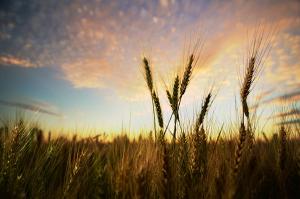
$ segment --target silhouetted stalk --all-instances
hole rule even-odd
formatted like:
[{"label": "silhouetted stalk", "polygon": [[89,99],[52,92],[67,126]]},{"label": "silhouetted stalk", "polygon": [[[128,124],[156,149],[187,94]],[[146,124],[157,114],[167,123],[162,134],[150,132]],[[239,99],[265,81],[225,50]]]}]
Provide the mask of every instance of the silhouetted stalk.
[{"label": "silhouetted stalk", "polygon": [[153,126],[155,134],[155,140],[157,136],[156,124],[156,120],[155,103],[153,97],[153,81],[151,69],[149,63],[149,62],[146,57],[143,58],[144,70],[145,74],[144,75],[147,85],[148,88],[151,96],[152,107],[153,115]]},{"label": "silhouetted stalk", "polygon": [[[182,98],[186,91],[188,84],[189,84],[193,69],[194,63],[195,65],[194,58],[194,54],[191,54],[189,58],[188,64],[185,69],[180,86],[180,91],[177,105],[177,109],[176,110],[172,110],[172,113],[170,117],[166,127],[164,131],[164,135],[165,134],[167,130],[171,120],[174,114],[178,114],[180,105]],[[174,132],[173,138],[176,139],[176,135]],[[178,78],[179,81],[179,79],[178,75],[175,80],[175,84]],[[175,117],[175,124],[176,122],[177,121]],[[178,83],[178,87],[179,89],[179,85]],[[175,116],[176,118],[176,115]]]}]

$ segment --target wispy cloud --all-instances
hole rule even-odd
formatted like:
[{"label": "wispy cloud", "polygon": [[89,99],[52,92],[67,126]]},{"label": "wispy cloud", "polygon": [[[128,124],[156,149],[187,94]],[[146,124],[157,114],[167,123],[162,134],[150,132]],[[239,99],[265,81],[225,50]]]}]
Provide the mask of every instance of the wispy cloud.
[{"label": "wispy cloud", "polygon": [[262,103],[280,103],[278,104],[291,103],[296,102],[300,100],[300,90],[299,90],[286,94],[275,97],[265,101]]},{"label": "wispy cloud", "polygon": [[29,60],[16,57],[15,57],[11,55],[3,55],[1,56],[0,54],[0,65],[10,66],[11,65],[23,67],[36,67],[36,65],[35,65]]},{"label": "wispy cloud", "polygon": [[[263,105],[274,106],[274,105],[283,106],[292,105],[298,103],[300,100],[300,92],[299,88],[296,89],[291,91],[291,92],[284,94],[278,95],[278,93],[277,92],[275,96],[268,97],[270,93],[267,90],[266,95],[264,94],[261,96],[257,96],[259,97],[258,102],[255,103],[249,108],[253,110]],[[283,113],[273,116],[271,117],[284,116],[284,114],[288,114],[286,116],[294,114],[296,114],[298,110],[296,110],[296,109],[289,112]],[[271,92],[274,93],[276,92]]]},{"label": "wispy cloud", "polygon": [[293,110],[288,110],[290,111],[280,113],[273,116],[273,118],[283,118],[291,116],[300,116],[300,110],[298,109],[291,109]]},{"label": "wispy cloud", "polygon": [[300,124],[300,119],[291,119],[293,120],[284,121],[277,123],[277,125],[281,125],[296,124]]},{"label": "wispy cloud", "polygon": [[274,88],[267,90],[257,95],[256,98],[258,101],[262,100],[271,95],[275,90]]},{"label": "wispy cloud", "polygon": [[299,101],[300,101],[300,89],[296,90],[286,94],[278,95],[274,97],[260,101],[259,104],[254,105],[253,107],[257,107],[259,105],[268,104],[275,105],[273,104],[283,105],[295,103]]},{"label": "wispy cloud", "polygon": [[40,105],[30,104],[20,102],[16,102],[10,101],[0,100],[0,104],[7,106],[20,108],[23,109],[31,111],[45,114],[57,117],[63,117],[63,115],[61,113],[55,112],[52,110],[46,108],[46,106],[42,107],[40,103]]}]

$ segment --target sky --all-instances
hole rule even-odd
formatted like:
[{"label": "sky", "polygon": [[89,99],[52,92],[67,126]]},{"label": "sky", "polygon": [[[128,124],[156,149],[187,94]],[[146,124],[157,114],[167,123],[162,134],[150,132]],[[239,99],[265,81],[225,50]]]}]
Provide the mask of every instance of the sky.
[{"label": "sky", "polygon": [[175,75],[183,70],[189,47],[199,38],[203,45],[200,55],[200,61],[195,70],[190,84],[182,102],[181,115],[183,121],[190,124],[199,110],[204,96],[213,86],[215,98],[210,111],[210,121],[218,125],[237,121],[236,111],[239,101],[239,73],[242,69],[251,33],[259,27],[264,27],[266,31],[276,30],[271,39],[271,49],[269,54],[263,58],[262,70],[250,97],[249,104],[254,107],[260,101],[261,121],[276,121],[276,117],[282,114],[292,116],[289,122],[296,122],[294,115],[299,116],[300,82],[300,1],[259,0],[255,1],[235,0],[222,1],[170,0],[118,0],[25,0],[1,0],[0,6],[0,118],[14,117],[19,111],[32,121],[37,121],[43,128],[61,131],[78,131],[83,129],[87,132],[92,130],[110,132],[119,132],[123,130],[135,132],[152,129],[152,114],[151,101],[142,72],[142,56],[149,57],[154,74],[154,80],[160,96],[165,120],[169,118],[171,112],[165,94],[165,85],[170,85]]}]

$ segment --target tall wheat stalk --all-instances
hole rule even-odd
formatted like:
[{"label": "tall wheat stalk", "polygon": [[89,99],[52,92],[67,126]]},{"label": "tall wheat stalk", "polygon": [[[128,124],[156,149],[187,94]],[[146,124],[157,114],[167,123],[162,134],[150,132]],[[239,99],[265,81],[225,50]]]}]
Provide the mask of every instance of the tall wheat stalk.
[{"label": "tall wheat stalk", "polygon": [[192,148],[191,167],[192,179],[193,187],[193,191],[196,196],[199,196],[199,194],[203,194],[204,188],[204,179],[207,173],[208,148],[207,137],[207,136],[203,127],[201,127],[198,132],[196,130],[192,136]]},{"label": "tall wheat stalk", "polygon": [[156,130],[155,113],[154,103],[152,95],[153,91],[153,81],[151,69],[149,63],[149,62],[145,56],[143,59],[143,61],[144,77],[146,81],[147,86],[151,96],[152,107],[153,119],[153,126],[155,134],[155,139],[157,135]]},{"label": "tall wheat stalk", "polygon": [[[174,82],[173,91],[173,97],[170,97],[170,91],[168,95],[168,91],[167,93],[168,99],[172,98],[172,104],[171,107],[173,106],[174,108],[164,131],[164,135],[165,134],[168,128],[173,115],[175,115],[175,128],[173,136],[174,140],[176,139],[176,123],[179,119],[179,113],[178,115],[180,105],[182,98],[186,91],[190,81],[192,74],[192,72],[196,65],[198,61],[199,57],[198,56],[195,60],[195,55],[193,54],[192,53],[189,57],[187,66],[185,68],[183,76],[181,79],[180,86],[179,83],[179,76],[177,75]],[[174,103],[173,98],[174,97],[176,97],[176,101]],[[174,89],[176,89],[176,93],[175,91],[176,96],[174,96]],[[180,90],[179,94],[178,91],[178,90]],[[178,92],[178,96],[177,94]]]},{"label": "tall wheat stalk", "polygon": [[241,122],[241,125],[239,131],[239,138],[235,153],[234,165],[233,172],[235,176],[238,173],[243,153],[242,153],[243,151],[246,139],[246,131],[245,126],[243,122]]},{"label": "tall wheat stalk", "polygon": [[174,114],[175,115],[174,124],[173,139],[176,139],[176,130],[177,122],[180,122],[179,119],[178,105],[179,99],[179,82],[180,84],[179,76],[177,75],[174,81],[172,93],[172,95],[169,90],[166,90],[168,100],[171,107],[172,111]]},{"label": "tall wheat stalk", "polygon": [[[204,195],[205,189],[204,184],[205,184],[204,180],[207,173],[208,151],[207,135],[204,129],[203,124],[204,119],[207,114],[211,102],[212,96],[211,92],[209,92],[209,93],[205,98],[202,104],[201,112],[199,114],[196,120],[195,126],[194,127],[194,131],[192,135],[192,141],[191,145],[192,149],[191,158],[191,168],[193,188],[194,197],[196,196],[200,198],[203,197]],[[200,196],[201,193],[201,197]]]},{"label": "tall wheat stalk", "polygon": [[[156,120],[156,116],[158,121],[158,122],[160,129],[163,129],[164,124],[163,123],[163,118],[162,111],[159,98],[157,94],[157,92],[154,88],[153,84],[153,80],[152,73],[148,59],[145,56],[143,59],[144,77],[146,81],[148,89],[151,95],[152,106],[153,116],[153,123],[155,134],[155,139],[157,139]],[[162,130],[160,130],[160,135],[162,132]]]},{"label": "tall wheat stalk", "polygon": [[191,184],[191,176],[189,164],[190,164],[189,150],[189,146],[187,140],[185,132],[184,132],[179,135],[178,149],[178,157],[177,155],[178,161],[178,186],[178,191],[177,198],[190,198],[189,196]]},{"label": "tall wheat stalk", "polygon": [[287,133],[285,128],[284,125],[281,125],[279,133],[280,139],[279,156],[279,166],[281,170],[284,170],[286,162],[287,156],[287,146],[286,148],[287,142]]},{"label": "tall wheat stalk", "polygon": [[201,111],[200,114],[199,114],[195,124],[195,132],[198,132],[200,128],[203,123],[205,116],[207,113],[211,102],[212,94],[210,91],[209,93],[206,97],[202,105]]},{"label": "tall wheat stalk", "polygon": [[155,107],[157,117],[158,121],[158,122],[160,129],[163,129],[164,127],[164,123],[163,118],[162,111],[159,98],[157,94],[156,95],[156,91],[153,91],[152,93],[152,97]]},{"label": "tall wheat stalk", "polygon": [[[254,32],[252,40],[248,49],[247,55],[246,66],[244,70],[244,74],[242,79],[240,91],[240,96],[242,108],[241,126],[239,132],[239,139],[236,151],[234,169],[234,173],[237,173],[240,163],[244,144],[246,139],[249,138],[249,148],[253,148],[252,147],[254,141],[253,130],[252,126],[250,119],[249,106],[247,101],[249,95],[253,88],[254,83],[257,78],[261,72],[266,56],[269,52],[271,48],[271,44],[272,36],[273,32],[266,33],[265,30],[259,27]],[[248,124],[246,129],[245,124]],[[246,118],[246,122],[245,120],[244,116]]]},{"label": "tall wheat stalk", "polygon": [[159,140],[160,144],[159,147],[162,157],[162,194],[163,198],[172,198],[172,173],[171,162],[170,164],[171,158],[170,151],[168,147],[167,143],[165,139],[161,137]]},{"label": "tall wheat stalk", "polygon": [[246,64],[243,77],[242,79],[240,91],[240,96],[242,105],[243,117],[243,119],[245,115],[248,120],[249,120],[249,107],[247,101],[248,97],[250,93],[253,88],[253,85],[255,81],[261,72],[263,67],[263,63],[264,63],[266,57],[270,51],[274,32],[270,31],[271,32],[265,32],[265,30],[259,27],[258,27],[254,33],[253,36],[252,40],[250,43],[250,47],[248,48]]},{"label": "tall wheat stalk", "polygon": [[[179,100],[176,100],[177,102],[177,106],[174,106],[176,103],[173,102],[169,104],[174,104],[173,106],[173,107],[178,107],[175,109],[172,108],[172,113],[168,121],[164,131],[164,135],[168,129],[170,123],[174,114],[176,118],[177,117],[174,122],[174,127],[173,138],[175,141],[176,137],[176,126],[177,122],[178,122],[180,126],[179,111],[179,110],[183,95],[185,94],[188,86],[191,80],[192,74],[198,63],[200,58],[201,52],[203,49],[204,43],[202,39],[198,38],[195,43],[195,44],[192,49],[187,50],[190,52],[188,57],[187,59],[187,63],[184,69],[184,72],[181,78],[177,75],[174,81],[173,88],[173,94],[176,93],[176,95],[173,95]],[[171,93],[167,90],[167,96],[169,100],[169,102],[171,102],[172,97]],[[176,89],[176,92],[174,92],[174,89]],[[178,96],[177,98],[177,94],[178,92]],[[177,81],[180,80],[182,81]]]}]

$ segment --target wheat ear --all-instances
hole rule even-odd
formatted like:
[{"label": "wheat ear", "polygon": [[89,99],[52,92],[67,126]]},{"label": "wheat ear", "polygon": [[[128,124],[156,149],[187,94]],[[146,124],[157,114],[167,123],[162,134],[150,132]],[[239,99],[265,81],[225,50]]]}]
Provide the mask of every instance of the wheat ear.
[{"label": "wheat ear", "polygon": [[193,68],[194,56],[192,53],[189,58],[188,64],[185,69],[181,83],[180,88],[180,100],[184,94],[185,93],[191,77]]},{"label": "wheat ear", "polygon": [[211,100],[212,95],[211,92],[206,96],[206,97],[203,103],[200,114],[199,114],[196,122],[195,129],[197,131],[199,131],[200,126],[203,124],[204,119],[209,107]]},{"label": "wheat ear", "polygon": [[154,103],[157,117],[159,126],[162,130],[164,126],[162,111],[160,103],[159,98],[155,91],[153,91],[152,94],[152,96]]},{"label": "wheat ear", "polygon": [[155,106],[155,104],[153,96],[153,82],[152,73],[148,59],[145,56],[143,59],[144,76],[144,77],[146,81],[147,85],[147,86],[151,95],[152,108],[153,118],[153,124],[155,135],[155,140],[157,136],[156,127]]}]

